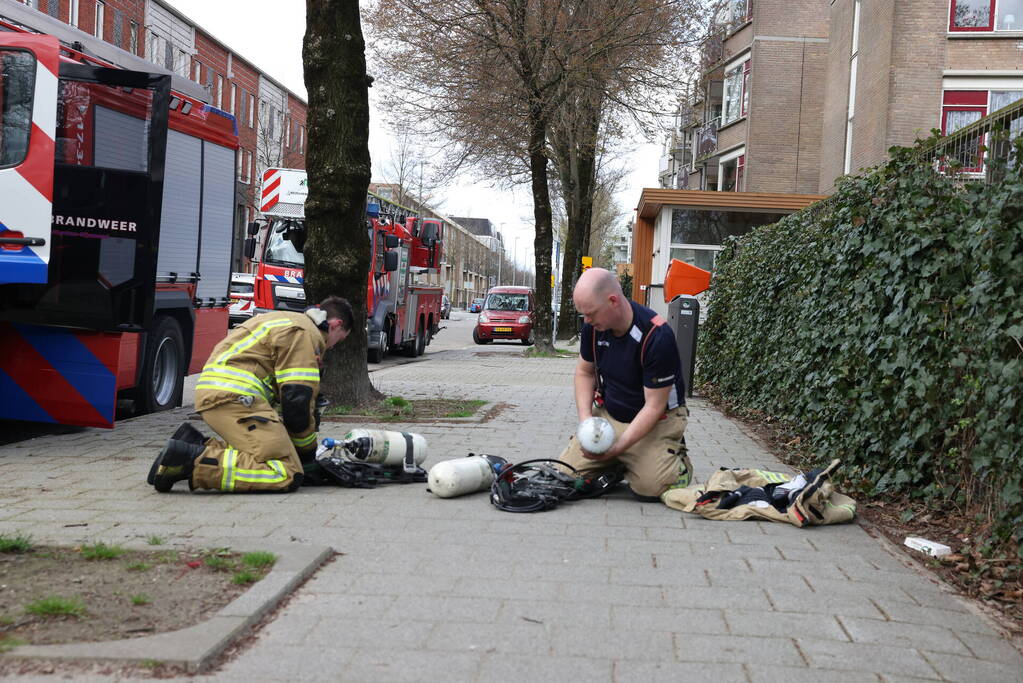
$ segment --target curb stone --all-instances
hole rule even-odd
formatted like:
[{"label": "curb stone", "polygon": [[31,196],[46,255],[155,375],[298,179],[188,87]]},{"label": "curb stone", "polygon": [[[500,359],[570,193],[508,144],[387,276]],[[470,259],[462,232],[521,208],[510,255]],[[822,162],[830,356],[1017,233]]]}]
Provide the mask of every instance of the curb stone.
[{"label": "curb stone", "polygon": [[[185,668],[190,673],[196,673],[208,667],[214,659],[261,618],[275,607],[335,553],[331,547],[300,544],[275,545],[260,544],[259,550],[275,553],[278,559],[270,573],[206,621],[183,629],[143,637],[95,643],[74,643],[54,645],[23,645],[5,653],[3,658],[38,659],[81,662],[112,661],[135,663],[156,662]],[[243,554],[248,549],[230,548]]]}]

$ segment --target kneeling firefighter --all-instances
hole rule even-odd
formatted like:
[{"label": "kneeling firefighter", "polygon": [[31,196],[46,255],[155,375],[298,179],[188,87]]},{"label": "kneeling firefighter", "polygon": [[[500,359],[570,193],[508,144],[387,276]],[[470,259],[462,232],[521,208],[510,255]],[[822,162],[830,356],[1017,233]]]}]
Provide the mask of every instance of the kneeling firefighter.
[{"label": "kneeling firefighter", "polygon": [[195,406],[204,420],[222,439],[207,438],[188,422],[181,424],[153,463],[147,481],[160,492],[170,491],[176,481],[188,480],[190,488],[238,492],[261,491],[290,492],[304,484],[320,483],[315,472],[318,422],[317,401],[323,352],[347,338],[354,322],[351,306],[345,299],[331,296],[303,313],[275,312],[258,315],[234,328],[213,350],[196,385]]}]

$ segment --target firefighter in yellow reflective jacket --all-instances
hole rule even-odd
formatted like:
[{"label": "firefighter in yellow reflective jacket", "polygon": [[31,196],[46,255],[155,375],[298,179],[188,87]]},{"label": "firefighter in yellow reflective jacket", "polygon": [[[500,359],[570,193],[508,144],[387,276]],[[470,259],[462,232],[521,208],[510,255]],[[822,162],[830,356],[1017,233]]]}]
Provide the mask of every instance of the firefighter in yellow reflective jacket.
[{"label": "firefighter in yellow reflective jacket", "polygon": [[179,427],[152,465],[147,481],[160,492],[168,492],[176,481],[188,480],[190,488],[239,492],[296,490],[304,478],[303,463],[313,463],[317,444],[317,407],[321,359],[325,351],[348,336],[354,321],[351,306],[344,298],[330,297],[304,313],[274,312],[258,315],[234,328],[213,350],[196,385],[195,406],[205,421],[223,440],[205,437],[187,422]]}]

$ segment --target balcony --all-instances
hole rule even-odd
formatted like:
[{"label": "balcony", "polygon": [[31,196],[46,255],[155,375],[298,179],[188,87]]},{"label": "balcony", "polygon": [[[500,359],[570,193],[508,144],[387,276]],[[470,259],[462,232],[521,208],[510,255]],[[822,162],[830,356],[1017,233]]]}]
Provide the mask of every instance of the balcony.
[{"label": "balcony", "polygon": [[713,155],[717,151],[718,145],[718,136],[717,134],[720,121],[720,116],[712,119],[696,130],[695,136],[696,142],[696,155],[697,160]]}]

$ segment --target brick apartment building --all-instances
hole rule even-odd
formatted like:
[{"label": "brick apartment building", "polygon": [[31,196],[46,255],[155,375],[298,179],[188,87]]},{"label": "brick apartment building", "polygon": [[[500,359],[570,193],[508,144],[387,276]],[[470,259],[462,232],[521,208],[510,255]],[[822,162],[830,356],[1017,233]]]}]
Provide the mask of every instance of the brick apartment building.
[{"label": "brick apartment building", "polygon": [[884,161],[891,145],[909,145],[935,128],[948,133],[1023,96],[1023,0],[728,0],[714,19],[704,53],[704,70],[696,76],[690,100],[680,112],[661,163],[660,183],[663,188],[806,194],[831,191],[837,178]]},{"label": "brick apartment building", "polygon": [[1023,97],[1023,0],[725,0],[713,20],[704,49],[702,70],[693,76],[689,100],[680,110],[660,164],[660,190],[643,190],[634,235],[633,250],[637,284],[657,288],[671,257],[710,269],[723,238],[771,221],[833,190],[838,178],[885,161],[890,146],[909,145],[938,128],[947,134]]},{"label": "brick apartment building", "polygon": [[[122,51],[109,51],[103,57],[125,67],[129,55],[134,55],[198,84],[205,92],[204,101],[236,116],[240,146],[237,156],[236,227],[239,232],[235,239],[234,270],[241,270],[244,266],[241,251],[246,223],[256,217],[256,195],[263,169],[274,166],[305,168],[306,132],[306,102],[240,56],[167,3],[159,0],[0,0],[0,15],[37,30],[46,31],[45,15],[106,42]],[[34,9],[37,14],[19,11],[19,5]]]}]

